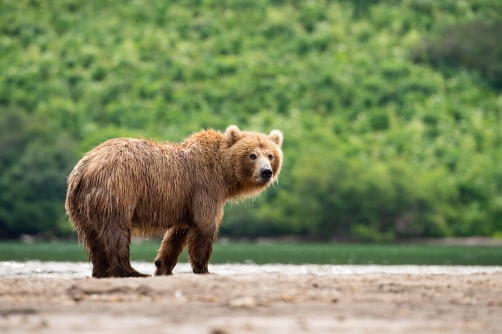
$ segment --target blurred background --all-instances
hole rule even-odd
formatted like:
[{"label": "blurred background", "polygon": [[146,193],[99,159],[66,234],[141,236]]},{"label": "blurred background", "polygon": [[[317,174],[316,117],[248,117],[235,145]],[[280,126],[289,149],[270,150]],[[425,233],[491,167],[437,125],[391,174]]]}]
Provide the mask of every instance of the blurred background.
[{"label": "blurred background", "polygon": [[83,154],[101,142],[114,137],[142,137],[176,142],[205,127],[222,131],[231,123],[243,129],[266,132],[276,128],[284,132],[284,165],[277,185],[255,200],[227,206],[219,238],[291,238],[320,241],[345,240],[388,242],[422,238],[481,236],[502,239],[502,1],[492,0],[350,0],[324,1],[236,0],[193,1],[1,0],[0,5],[0,239],[62,239],[74,236],[64,210],[66,177]]}]

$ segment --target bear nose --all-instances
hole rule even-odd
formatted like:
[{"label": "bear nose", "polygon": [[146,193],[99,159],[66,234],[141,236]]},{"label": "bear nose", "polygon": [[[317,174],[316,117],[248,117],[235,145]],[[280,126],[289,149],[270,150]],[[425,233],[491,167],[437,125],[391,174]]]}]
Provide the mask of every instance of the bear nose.
[{"label": "bear nose", "polygon": [[266,169],[262,169],[260,173],[261,177],[263,177],[265,179],[269,179],[271,178],[273,173],[271,169],[265,168]]}]

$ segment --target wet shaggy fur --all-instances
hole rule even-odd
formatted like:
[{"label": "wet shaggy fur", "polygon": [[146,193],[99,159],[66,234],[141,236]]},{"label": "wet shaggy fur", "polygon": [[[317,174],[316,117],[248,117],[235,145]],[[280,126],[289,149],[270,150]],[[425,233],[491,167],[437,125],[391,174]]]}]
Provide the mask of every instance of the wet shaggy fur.
[{"label": "wet shaggy fur", "polygon": [[257,195],[277,179],[282,163],[282,133],[275,129],[268,135],[240,130],[235,126],[229,126],[224,134],[213,130],[201,131],[192,135],[181,143],[162,143],[141,139],[118,138],[106,141],[89,152],[80,160],[68,178],[68,189],[65,206],[70,219],[93,264],[92,276],[97,277],[138,277],[145,276],[132,268],[129,261],[130,239],[132,235],[150,236],[165,234],[155,262],[157,275],[170,275],[184,247],[188,247],[188,254],[194,273],[208,273],[208,264],[212,248],[223,213],[223,206],[227,201]]}]

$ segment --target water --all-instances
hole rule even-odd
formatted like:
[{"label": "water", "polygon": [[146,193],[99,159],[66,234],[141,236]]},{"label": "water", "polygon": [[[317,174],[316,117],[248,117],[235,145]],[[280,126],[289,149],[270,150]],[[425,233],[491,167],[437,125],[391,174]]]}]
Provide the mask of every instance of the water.
[{"label": "water", "polygon": [[[227,275],[252,274],[256,275],[261,274],[312,275],[380,275],[403,274],[451,274],[462,275],[484,273],[502,273],[502,266],[459,266],[415,265],[323,265],[305,264],[301,265],[285,264],[265,264],[261,265],[249,263],[245,264],[210,264],[209,271],[214,274]],[[92,267],[90,263],[80,262],[28,261],[24,262],[12,261],[0,261],[0,277],[39,277],[52,278],[56,277],[79,278],[90,277]],[[132,262],[132,266],[137,270],[146,274],[154,274],[154,264],[149,262]],[[174,275],[193,274],[189,263],[179,263],[173,271]]]},{"label": "water", "polygon": [[[502,246],[460,246],[448,245],[364,244],[310,243],[250,243],[228,242],[228,243],[214,243],[211,264],[243,263],[251,262],[255,264],[269,264],[273,263],[303,265],[301,264],[334,265],[433,265],[502,266]],[[0,242],[0,261],[35,261],[88,262],[82,246],[75,242],[41,243],[27,244],[16,242]],[[152,263],[159,247],[159,242],[145,242],[138,244],[134,242],[131,246],[131,261]],[[186,251],[181,256],[179,262],[188,263]]]}]

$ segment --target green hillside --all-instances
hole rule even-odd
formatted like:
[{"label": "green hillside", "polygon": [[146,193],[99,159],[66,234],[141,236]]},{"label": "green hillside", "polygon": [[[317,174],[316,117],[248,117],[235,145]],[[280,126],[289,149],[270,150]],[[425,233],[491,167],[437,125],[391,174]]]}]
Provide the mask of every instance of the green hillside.
[{"label": "green hillside", "polygon": [[67,234],[71,228],[64,214],[65,177],[82,154],[100,142],[116,136],[143,137],[179,141],[194,131],[210,127],[220,130],[233,123],[244,129],[268,132],[276,127],[284,132],[284,165],[278,185],[256,200],[227,206],[221,234],[247,236],[293,234],[325,238],[350,236],[373,241],[386,241],[413,236],[458,236],[473,235],[502,236],[502,84],[502,43],[498,27],[502,26],[502,3],[494,0],[386,0],[292,1],[268,0],[188,1],[4,0],[0,2],[0,237],[16,237],[21,233]]}]

